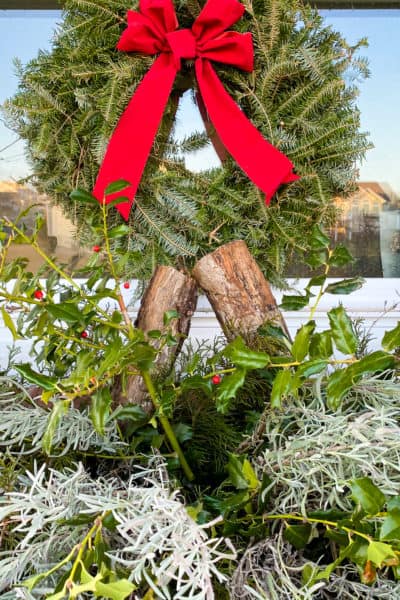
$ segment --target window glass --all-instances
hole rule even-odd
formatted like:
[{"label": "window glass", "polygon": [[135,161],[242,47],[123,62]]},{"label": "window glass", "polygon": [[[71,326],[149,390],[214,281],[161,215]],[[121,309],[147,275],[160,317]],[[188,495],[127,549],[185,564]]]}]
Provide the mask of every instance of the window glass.
[{"label": "window glass", "polygon": [[[361,111],[362,129],[368,131],[375,148],[369,152],[365,161],[360,167],[360,184],[357,193],[349,199],[335,199],[342,213],[331,233],[334,242],[345,242],[357,260],[347,271],[335,272],[338,276],[359,273],[367,277],[400,277],[400,168],[397,144],[400,137],[400,121],[397,114],[400,94],[400,45],[397,40],[400,23],[400,10],[344,10],[322,10],[326,22],[341,32],[351,44],[363,37],[368,37],[369,45],[363,52],[370,62],[371,77],[360,83],[359,107]],[[47,218],[47,230],[43,234],[42,242],[47,249],[72,266],[78,264],[82,253],[74,237],[73,229],[58,207],[51,206],[46,199],[37,195],[28,184],[22,185],[16,182],[21,178],[29,176],[29,167],[24,158],[24,147],[0,120],[0,210],[11,218],[30,202],[39,202]],[[13,64],[15,55],[24,63],[36,55],[39,48],[49,47],[60,12],[52,10],[23,11],[13,10],[0,10],[0,103],[15,92],[17,84]],[[180,107],[176,136],[182,137],[203,127],[200,116],[187,93]],[[210,146],[204,150],[187,156],[187,166],[196,171],[218,164],[214,149]],[[288,275],[297,276],[305,275],[297,264]]]},{"label": "window glass", "polygon": [[[4,121],[0,120],[0,213],[13,220],[19,212],[32,204],[38,204],[25,220],[28,230],[34,225],[35,213],[41,211],[47,221],[40,234],[40,243],[47,252],[56,256],[71,269],[76,268],[81,262],[83,252],[75,238],[73,226],[64,216],[60,208],[50,204],[47,198],[36,193],[29,183],[30,168],[25,158],[24,143],[15,134],[6,127]],[[37,55],[39,48],[47,49],[50,45],[61,12],[53,10],[39,10],[35,11],[23,10],[0,10],[0,104],[15,93],[18,83],[15,71],[14,59],[18,59],[24,64]],[[29,246],[19,245],[11,248],[10,257],[14,258],[17,254],[29,257],[31,269],[36,270],[42,262]],[[21,183],[25,178],[27,183]]]}]

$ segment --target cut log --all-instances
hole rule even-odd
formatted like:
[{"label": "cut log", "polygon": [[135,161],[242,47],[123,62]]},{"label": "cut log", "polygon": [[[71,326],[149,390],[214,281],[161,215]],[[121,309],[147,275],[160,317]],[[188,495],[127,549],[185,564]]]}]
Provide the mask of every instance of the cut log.
[{"label": "cut log", "polygon": [[249,343],[253,342],[258,329],[268,321],[278,325],[288,334],[287,326],[274,298],[269,284],[248,249],[244,241],[234,241],[222,246],[198,261],[193,270],[192,274],[199,286],[205,293],[228,340],[232,340],[240,334]]},{"label": "cut log", "polygon": [[[136,321],[135,326],[146,332],[154,330],[167,331],[164,322],[164,313],[175,309],[180,317],[172,321],[168,327],[173,335],[179,340],[177,345],[171,347],[166,345],[158,355],[154,369],[155,375],[168,372],[171,368],[190,330],[191,318],[196,308],[198,292],[195,280],[171,267],[167,266],[158,266],[142,298],[141,305]],[[133,376],[128,379],[125,393],[118,398],[117,403],[122,404],[133,403],[142,407],[147,412],[151,414],[153,407],[148,395],[143,380],[140,376]],[[150,340],[155,347],[159,344],[158,340]]]}]

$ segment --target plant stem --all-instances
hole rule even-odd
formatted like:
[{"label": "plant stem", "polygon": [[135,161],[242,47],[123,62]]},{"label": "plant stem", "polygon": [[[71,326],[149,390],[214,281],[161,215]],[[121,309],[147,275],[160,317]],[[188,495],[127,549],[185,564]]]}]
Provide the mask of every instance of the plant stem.
[{"label": "plant stem", "polygon": [[272,520],[294,520],[311,523],[315,523],[327,526],[328,527],[334,527],[337,529],[342,530],[349,534],[358,536],[368,541],[369,543],[373,541],[372,537],[368,535],[353,529],[340,525],[336,522],[320,519],[313,518],[302,516],[289,514],[271,515],[267,515],[263,514],[263,519]]},{"label": "plant stem", "polygon": [[194,475],[190,467],[187,462],[183,452],[167,417],[161,413],[162,409],[158,398],[157,393],[149,372],[147,371],[142,371],[141,374],[150,396],[155,409],[160,411],[158,417],[168,439],[173,449],[178,457],[183,470],[188,480],[193,482]]}]

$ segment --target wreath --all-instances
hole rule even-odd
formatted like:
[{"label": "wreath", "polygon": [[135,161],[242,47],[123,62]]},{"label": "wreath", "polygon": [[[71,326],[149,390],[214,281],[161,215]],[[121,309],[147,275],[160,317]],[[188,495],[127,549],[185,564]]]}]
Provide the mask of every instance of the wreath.
[{"label": "wreath", "polygon": [[[297,0],[243,0],[244,14],[237,20],[230,19],[234,35],[251,33],[254,50],[254,69],[243,70],[225,62],[212,62],[212,68],[224,90],[248,121],[295,169],[300,179],[287,185],[275,186],[269,207],[265,201],[265,195],[230,155],[209,117],[207,104],[195,74],[195,59],[189,55],[183,56],[175,77],[160,124],[141,177],[124,236],[115,240],[114,250],[124,256],[127,273],[139,278],[148,278],[156,263],[190,265],[199,257],[233,238],[244,239],[268,278],[277,282],[294,251],[307,252],[310,229],[314,223],[330,224],[335,217],[334,196],[350,194],[355,188],[357,165],[370,145],[365,134],[359,131],[359,112],[356,106],[357,80],[367,74],[367,65],[357,52],[363,41],[353,46],[348,45],[341,35],[325,25],[317,11]],[[121,52],[116,45],[127,30],[127,10],[140,14],[140,7],[129,0],[67,0],[50,52],[40,51],[37,57],[19,70],[19,90],[4,106],[9,125],[26,141],[34,185],[62,207],[78,226],[82,240],[86,242],[96,229],[96,218],[91,208],[70,199],[70,191],[76,188],[93,189],[109,143],[121,118],[143,80],[162,55],[158,52]],[[206,130],[179,140],[173,138],[180,98],[188,92],[202,114]],[[196,151],[210,143],[214,144],[222,166],[194,174],[185,167],[185,153]],[[174,9],[180,30],[190,30],[208,3],[196,0],[175,0]],[[124,152],[135,151],[140,141],[131,130]],[[112,211],[110,226],[122,222],[118,211]],[[158,89],[153,89],[150,104],[157,102]],[[231,2],[219,2],[221,14]],[[265,171],[272,170],[269,161],[265,161]]]}]

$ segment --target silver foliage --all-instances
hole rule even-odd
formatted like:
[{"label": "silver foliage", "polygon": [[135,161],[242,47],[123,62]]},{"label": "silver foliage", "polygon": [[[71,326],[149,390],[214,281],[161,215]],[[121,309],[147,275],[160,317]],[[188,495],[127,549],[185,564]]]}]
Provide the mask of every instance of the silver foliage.
[{"label": "silver foliage", "polygon": [[[327,410],[323,401],[315,398],[309,402],[291,400],[291,405],[284,413],[273,415],[267,420],[266,433],[270,448],[255,460],[259,476],[265,473],[271,474],[273,481],[268,491],[272,494],[270,512],[301,512],[305,514],[312,510],[333,507],[351,511],[351,504],[345,489],[350,479],[367,475],[388,496],[397,494],[400,486],[400,423],[399,414],[400,388],[392,382],[376,380],[363,383],[363,388],[354,392],[353,405],[340,412],[333,413]],[[362,397],[362,405],[357,403]]]},{"label": "silver foliage", "polygon": [[[7,387],[3,379],[0,391],[0,409],[1,413],[0,426],[0,448],[18,448],[18,454],[28,454],[40,451],[43,436],[46,430],[49,416],[49,411],[35,403],[26,392],[16,393],[14,381],[12,389]],[[70,408],[63,418],[54,435],[53,442],[53,447],[56,454],[64,455],[74,451],[86,452],[90,449],[105,453],[116,454],[119,450],[128,446],[120,440],[115,420],[110,422],[106,427],[104,436],[100,436],[94,429],[87,410],[78,410],[74,408]]]},{"label": "silver foliage", "polygon": [[309,587],[302,584],[302,570],[306,564],[313,565],[289,544],[283,540],[282,531],[270,538],[261,542],[247,550],[241,560],[230,583],[231,600],[329,600],[336,598],[343,600],[393,600],[400,597],[400,583],[382,578],[372,587],[360,583],[358,574],[355,566],[351,564],[342,566],[332,573],[329,581],[320,581]]},{"label": "silver foliage", "polygon": [[[171,492],[164,464],[154,462],[151,468],[134,471],[125,482],[116,476],[92,480],[81,465],[61,472],[49,469],[44,465],[32,473],[27,473],[21,481],[19,490],[4,495],[0,500],[0,521],[7,519],[20,540],[14,551],[0,553],[0,591],[4,591],[11,585],[18,585],[26,575],[45,571],[66,555],[85,534],[87,526],[72,526],[64,521],[78,515],[97,515],[111,510],[118,524],[115,532],[109,532],[108,540],[114,565],[125,568],[131,579],[138,582],[145,580],[160,598],[171,599],[170,584],[175,591],[173,597],[177,599],[212,600],[214,596],[211,580],[214,576],[221,582],[226,579],[216,564],[223,559],[235,559],[233,546],[226,540],[208,537],[205,526],[198,526],[188,514],[176,490]],[[39,589],[33,598],[42,597]]]}]

